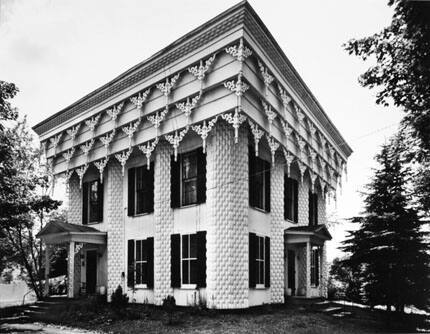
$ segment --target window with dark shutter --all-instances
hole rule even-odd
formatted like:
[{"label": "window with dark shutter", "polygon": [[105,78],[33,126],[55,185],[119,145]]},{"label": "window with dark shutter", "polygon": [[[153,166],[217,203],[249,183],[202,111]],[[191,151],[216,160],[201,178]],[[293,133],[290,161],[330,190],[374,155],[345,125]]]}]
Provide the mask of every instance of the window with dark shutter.
[{"label": "window with dark shutter", "polygon": [[270,239],[269,237],[265,237],[264,240],[265,252],[265,283],[264,281],[265,287],[270,287]]},{"label": "window with dark shutter", "polygon": [[142,285],[147,283],[148,271],[148,253],[147,240],[136,240],[135,249],[136,249],[135,258],[135,266],[136,270],[135,275],[135,285]]},{"label": "window with dark shutter", "polygon": [[198,271],[197,287],[206,287],[206,231],[199,231],[201,232],[197,232],[197,257],[198,265],[197,263]]},{"label": "window with dark shutter", "polygon": [[311,192],[309,192],[309,225],[318,225],[318,195]]},{"label": "window with dark shutter", "polygon": [[311,266],[310,270],[311,280],[311,285],[316,286],[320,285],[319,284],[319,267],[320,263],[319,259],[320,253],[318,247],[313,247],[311,251]]},{"label": "window with dark shutter", "polygon": [[99,180],[95,180],[90,182],[85,182],[83,185],[83,202],[82,223],[85,224],[95,223],[99,223],[103,221],[103,184]]},{"label": "window with dark shutter", "polygon": [[203,152],[203,148],[199,148],[198,150],[197,148],[197,202],[198,204],[205,203],[206,201],[206,156]]},{"label": "window with dark shutter", "polygon": [[198,272],[197,249],[197,234],[189,234],[187,235],[182,235],[182,251],[181,255],[182,275],[182,284],[197,284],[198,278]]},{"label": "window with dark shutter", "polygon": [[257,239],[256,234],[252,233],[249,233],[249,287],[251,288],[255,288],[256,286],[257,274],[256,261],[256,257]]},{"label": "window with dark shutter", "polygon": [[297,223],[298,213],[297,214],[298,204],[298,183],[295,179],[289,178],[285,175],[284,182],[284,219]]},{"label": "window with dark shutter", "polygon": [[147,273],[148,273],[147,277],[147,281],[146,283],[148,288],[153,288],[154,286],[154,237],[153,239],[152,237],[147,239],[147,250],[148,258]]},{"label": "window with dark shutter", "polygon": [[180,234],[174,234],[172,235],[171,236],[171,285],[173,288],[177,288],[181,286],[181,251],[180,246],[181,248],[181,243]]},{"label": "window with dark shutter", "polygon": [[258,157],[255,157],[253,150],[250,150],[249,157],[249,202],[250,206],[264,210],[267,212],[270,212],[270,172],[271,168],[270,163]]},{"label": "window with dark shutter", "polygon": [[180,201],[181,197],[180,188],[181,178],[180,180],[181,175],[180,170],[180,160],[178,156],[177,161],[175,161],[173,154],[171,157],[171,206],[172,208],[176,208],[180,207]]},{"label": "window with dark shutter", "polygon": [[128,240],[128,253],[127,274],[127,286],[131,288],[135,287],[134,286],[135,278],[135,266],[134,262],[135,258],[135,241],[133,240]]},{"label": "window with dark shutter", "polygon": [[149,170],[146,165],[134,168],[130,168],[128,171],[128,215],[131,216],[139,214],[148,213],[153,212],[154,208],[154,166],[152,161]]}]

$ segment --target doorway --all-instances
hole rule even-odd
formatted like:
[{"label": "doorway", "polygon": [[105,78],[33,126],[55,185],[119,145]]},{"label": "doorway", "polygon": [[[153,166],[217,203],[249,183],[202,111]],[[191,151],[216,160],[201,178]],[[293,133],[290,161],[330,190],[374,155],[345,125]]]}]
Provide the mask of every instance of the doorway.
[{"label": "doorway", "polygon": [[287,258],[288,268],[288,288],[291,289],[291,295],[293,296],[295,295],[296,285],[296,278],[295,280],[296,273],[295,266],[296,268],[295,261],[295,251],[293,250],[288,250],[287,252],[288,260]]},{"label": "doorway", "polygon": [[86,253],[86,290],[87,294],[93,294],[96,292],[97,274],[97,251],[95,250],[88,250]]}]

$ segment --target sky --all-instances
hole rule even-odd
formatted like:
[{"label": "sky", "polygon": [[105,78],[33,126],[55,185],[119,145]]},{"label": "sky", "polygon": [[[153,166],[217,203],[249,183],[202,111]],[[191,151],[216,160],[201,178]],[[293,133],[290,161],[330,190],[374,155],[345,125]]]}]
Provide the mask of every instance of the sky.
[{"label": "sky", "polygon": [[[152,1],[130,0],[61,0],[0,0],[0,80],[13,82],[21,89],[13,103],[28,120],[30,126],[34,125],[77,100],[158,51],[175,40],[238,2],[234,0],[176,0]],[[335,240],[328,245],[328,259],[341,255],[337,248],[351,225],[343,220],[358,214],[362,211],[362,198],[360,194],[376,166],[373,158],[383,144],[396,130],[402,115],[401,111],[390,107],[386,108],[375,104],[375,92],[361,87],[358,82],[358,77],[370,65],[347,53],[341,46],[350,39],[364,37],[379,31],[391,22],[392,10],[384,0],[309,0],[305,1],[277,0],[249,0],[251,4],[273,35],[296,69],[354,152],[348,162],[348,177],[338,195],[337,205],[330,205],[329,218],[338,222],[330,230]]]}]

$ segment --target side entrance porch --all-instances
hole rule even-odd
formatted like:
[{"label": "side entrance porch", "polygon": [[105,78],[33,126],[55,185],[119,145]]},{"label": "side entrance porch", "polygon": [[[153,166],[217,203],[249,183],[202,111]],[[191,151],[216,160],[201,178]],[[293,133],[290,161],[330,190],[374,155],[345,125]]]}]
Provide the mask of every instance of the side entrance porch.
[{"label": "side entrance porch", "polygon": [[51,249],[53,245],[60,245],[66,247],[68,253],[67,266],[67,294],[70,299],[80,295],[91,294],[106,294],[107,278],[107,250],[106,246],[107,234],[89,226],[72,224],[59,222],[50,222],[36,235],[46,244],[45,261],[45,295],[49,296],[49,278]]},{"label": "side entrance porch", "polygon": [[284,233],[285,250],[284,254],[285,264],[285,295],[308,298],[321,297],[327,297],[327,282],[326,259],[326,248],[325,241],[333,239],[332,238],[325,225],[317,225],[313,226],[297,226],[286,229]]}]

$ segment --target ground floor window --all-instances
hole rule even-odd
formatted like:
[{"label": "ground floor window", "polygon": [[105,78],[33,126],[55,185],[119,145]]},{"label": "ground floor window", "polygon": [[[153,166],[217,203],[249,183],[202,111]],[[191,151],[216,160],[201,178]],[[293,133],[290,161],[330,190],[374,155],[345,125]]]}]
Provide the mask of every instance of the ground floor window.
[{"label": "ground floor window", "polygon": [[154,273],[154,264],[153,260],[154,256],[154,237],[141,240],[128,240],[128,259],[127,282],[129,287],[133,288],[137,286],[151,288],[153,287]]},{"label": "ground floor window", "polygon": [[320,255],[320,252],[318,247],[312,247],[311,254],[311,285],[316,286],[320,285],[319,284],[319,269],[320,263],[319,259]]},{"label": "ground floor window", "polygon": [[254,233],[250,233],[249,238],[249,284],[251,288],[260,287],[270,287],[270,237],[258,236]]},{"label": "ground floor window", "polygon": [[182,270],[182,284],[197,284],[197,234],[190,234],[188,235],[182,235],[182,256],[181,260]]}]

